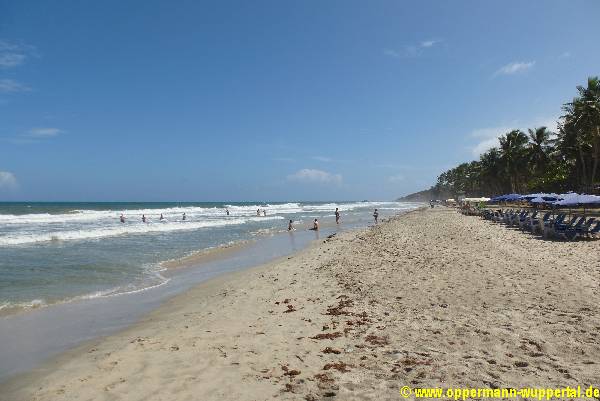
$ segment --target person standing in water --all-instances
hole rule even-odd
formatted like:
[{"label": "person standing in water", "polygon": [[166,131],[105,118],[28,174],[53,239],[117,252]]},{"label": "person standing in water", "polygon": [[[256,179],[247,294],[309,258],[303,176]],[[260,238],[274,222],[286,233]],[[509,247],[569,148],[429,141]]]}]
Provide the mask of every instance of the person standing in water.
[{"label": "person standing in water", "polygon": [[145,223],[146,223],[146,218],[144,213],[142,216],[142,222]]},{"label": "person standing in water", "polygon": [[378,222],[378,218],[379,212],[378,214],[378,209],[375,209],[373,215],[375,223],[376,225]]},{"label": "person standing in water", "polygon": [[339,210],[337,207],[335,210],[335,218],[336,224],[339,224],[340,216]]},{"label": "person standing in water", "polygon": [[120,221],[121,223],[125,223],[125,218],[123,214],[121,214],[120,217]]},{"label": "person standing in water", "polygon": [[163,220],[164,220],[163,214],[161,212],[160,217],[161,222]]},{"label": "person standing in water", "polygon": [[229,216],[230,214],[229,210],[228,209],[227,207],[226,210],[226,215]]},{"label": "person standing in water", "polygon": [[293,220],[289,220],[288,229],[288,231],[290,231],[294,230],[293,225]]},{"label": "person standing in water", "polygon": [[266,209],[263,209],[263,215],[265,218],[267,214]]},{"label": "person standing in water", "polygon": [[186,214],[184,211],[182,218],[183,221],[187,220],[186,219]]},{"label": "person standing in water", "polygon": [[260,216],[260,209],[257,209],[257,213],[256,211],[257,216]]}]

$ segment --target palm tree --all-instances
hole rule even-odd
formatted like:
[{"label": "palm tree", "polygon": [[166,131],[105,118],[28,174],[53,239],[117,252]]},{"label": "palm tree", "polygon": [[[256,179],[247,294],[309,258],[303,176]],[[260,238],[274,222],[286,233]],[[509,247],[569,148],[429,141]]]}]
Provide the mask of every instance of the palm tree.
[{"label": "palm tree", "polygon": [[584,141],[581,140],[580,132],[577,125],[576,106],[579,100],[578,98],[574,98],[572,102],[563,105],[563,110],[565,113],[561,118],[561,122],[559,123],[557,147],[562,154],[568,157],[576,160],[575,165],[576,180],[581,188],[588,182],[588,159],[586,156],[588,152],[588,148]]},{"label": "palm tree", "polygon": [[513,130],[499,138],[500,145],[501,159],[504,165],[505,170],[509,178],[512,193],[521,190],[520,178],[526,165],[526,146],[528,142],[527,136],[521,130]]},{"label": "palm tree", "polygon": [[575,121],[575,125],[579,131],[579,141],[582,147],[589,147],[593,163],[591,163],[589,185],[591,187],[595,184],[595,180],[599,165],[600,157],[600,81],[598,77],[589,77],[587,87],[578,86],[579,98],[575,99],[573,107]]},{"label": "palm tree", "polygon": [[543,173],[544,169],[547,165],[549,160],[548,149],[550,133],[545,126],[533,129],[528,129],[529,137],[529,160],[532,164],[532,173],[537,174]]},{"label": "palm tree", "polygon": [[480,156],[481,176],[483,188],[482,195],[498,195],[503,189],[504,180],[501,173],[501,168],[502,162],[500,153],[498,149],[494,147],[484,153]]},{"label": "palm tree", "polygon": [[575,125],[575,120],[573,103],[568,103],[563,106],[563,110],[567,113],[561,117],[558,127],[556,146],[553,157],[559,162],[569,163],[573,165],[572,173],[570,179],[574,186],[572,189],[584,187],[588,181],[587,177],[588,175],[587,160],[586,156],[587,150],[584,145],[579,139],[579,132]]},{"label": "palm tree", "polygon": [[600,183],[600,78],[590,76],[586,86],[577,86],[578,95],[573,101],[563,105],[564,114],[559,121],[556,137],[545,127],[529,129],[528,135],[516,129],[499,137],[500,147],[493,148],[481,155],[478,161],[464,163],[441,174],[435,187],[436,192],[455,195],[463,193],[489,195],[510,191],[517,192],[534,189],[559,192],[569,190],[593,191]]}]

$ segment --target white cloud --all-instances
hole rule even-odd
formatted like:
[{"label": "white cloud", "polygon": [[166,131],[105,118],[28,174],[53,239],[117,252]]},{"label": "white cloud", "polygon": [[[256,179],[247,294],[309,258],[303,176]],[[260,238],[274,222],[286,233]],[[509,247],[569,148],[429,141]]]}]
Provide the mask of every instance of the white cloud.
[{"label": "white cloud", "polygon": [[25,136],[33,138],[45,138],[54,137],[64,132],[63,130],[56,128],[34,128],[30,130],[29,130]]},{"label": "white cloud", "polygon": [[422,53],[423,49],[430,48],[437,44],[441,42],[441,40],[428,40],[420,42],[418,45],[410,45],[404,46],[403,50],[399,51],[394,49],[387,48],[383,50],[383,54],[390,57],[397,58],[401,58],[403,57],[410,58],[419,56]]},{"label": "white cloud", "polygon": [[3,39],[0,39],[0,52],[15,51],[19,50],[21,46]]},{"label": "white cloud", "polygon": [[9,68],[18,66],[24,63],[27,58],[31,56],[38,57],[35,47],[20,43],[16,43],[0,39],[0,67],[5,68]]},{"label": "white cloud", "polygon": [[332,162],[333,160],[331,158],[322,156],[313,156],[312,159],[317,161],[326,162]]},{"label": "white cloud", "polygon": [[17,188],[18,184],[17,180],[14,174],[10,172],[6,171],[0,171],[0,190],[13,190]]},{"label": "white cloud", "polygon": [[[499,146],[499,142],[498,137],[493,137],[495,138],[491,138],[485,139],[481,141],[472,148],[472,152],[473,156],[478,157],[490,149]],[[503,131],[500,135],[510,131],[511,130],[506,130],[508,131]]]},{"label": "white cloud", "polygon": [[428,48],[431,47],[440,42],[439,40],[429,40],[421,42],[420,46],[424,48]]},{"label": "white cloud", "polygon": [[25,61],[26,57],[24,54],[8,53],[0,53],[0,67],[8,68],[17,66],[21,64]]},{"label": "white cloud", "polygon": [[405,56],[408,57],[414,57],[418,56],[420,52],[418,48],[416,46],[410,45],[409,46],[405,46],[404,51]]},{"label": "white cloud", "polygon": [[392,182],[392,183],[396,182],[400,182],[405,180],[406,177],[405,176],[401,174],[399,174],[392,176],[388,177],[388,181]]},{"label": "white cloud", "polygon": [[23,145],[34,144],[42,142],[51,138],[57,137],[61,134],[67,132],[61,129],[52,127],[37,127],[29,130],[23,133],[18,134],[13,137],[0,138],[5,141],[18,145]]},{"label": "white cloud", "polygon": [[339,174],[333,174],[325,171],[314,169],[310,169],[306,168],[300,170],[293,174],[288,176],[287,179],[291,181],[309,183],[324,183],[341,184],[342,180],[342,176]]},{"label": "white cloud", "polygon": [[0,93],[9,93],[29,91],[31,89],[30,88],[18,82],[11,79],[0,79]]},{"label": "white cloud", "polygon": [[561,59],[569,58],[571,57],[571,53],[567,51],[565,52],[564,52],[558,57]]},{"label": "white cloud", "polygon": [[401,55],[398,51],[391,49],[384,49],[383,52],[384,55],[395,58],[400,58],[401,56]]},{"label": "white cloud", "polygon": [[493,127],[478,129],[472,131],[470,136],[478,139],[478,143],[472,147],[471,151],[472,151],[473,156],[478,157],[490,149],[499,146],[499,142],[498,138],[503,135],[517,128],[518,124],[516,123],[511,126],[503,126]]},{"label": "white cloud", "polygon": [[504,125],[495,127],[491,127],[473,130],[470,135],[471,138],[475,138],[479,141],[475,145],[471,147],[471,151],[474,157],[478,157],[485,152],[493,147],[499,146],[498,138],[503,135],[515,129],[519,129],[526,133],[529,128],[545,127],[552,132],[556,132],[558,128],[557,127],[558,117],[554,118],[540,118],[528,123],[521,123],[517,121],[510,125]]},{"label": "white cloud", "polygon": [[534,67],[537,61],[531,61],[529,62],[516,62],[510,63],[502,67],[495,72],[493,76],[504,75],[511,75],[524,72]]}]

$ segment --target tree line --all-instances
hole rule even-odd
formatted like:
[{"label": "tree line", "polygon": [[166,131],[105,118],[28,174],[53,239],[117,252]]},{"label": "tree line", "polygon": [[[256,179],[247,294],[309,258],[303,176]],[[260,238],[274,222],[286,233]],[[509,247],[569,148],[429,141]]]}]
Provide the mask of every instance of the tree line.
[{"label": "tree line", "polygon": [[437,182],[429,191],[431,198],[457,197],[463,195],[467,197],[491,196],[508,193],[557,192],[577,191],[583,193],[600,193],[600,82],[598,77],[589,77],[586,86],[577,86],[577,97],[562,106],[563,113],[558,122],[558,132],[552,132],[546,127],[531,128],[526,132],[519,130],[512,130],[499,137],[499,146],[491,148],[480,156],[479,160],[463,163],[443,173],[438,177]]}]

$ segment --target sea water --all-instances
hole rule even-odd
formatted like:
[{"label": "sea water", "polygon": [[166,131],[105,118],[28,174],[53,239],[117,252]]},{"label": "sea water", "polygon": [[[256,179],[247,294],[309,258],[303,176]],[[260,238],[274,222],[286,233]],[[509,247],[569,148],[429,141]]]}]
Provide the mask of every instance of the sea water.
[{"label": "sea water", "polygon": [[[366,224],[372,220],[373,209],[379,208],[380,218],[415,208],[417,204],[396,202],[309,202],[267,203],[246,202],[242,203],[0,203],[0,314],[5,315],[59,303],[131,293],[163,285],[171,279],[164,266],[164,261],[177,261],[199,251],[252,240],[285,231],[289,220],[293,220],[297,229],[306,230],[316,217],[323,224],[334,224],[334,213],[336,206],[342,214],[342,226],[348,227]],[[126,222],[119,222],[122,214]],[[146,222],[141,221],[144,214]]]}]

